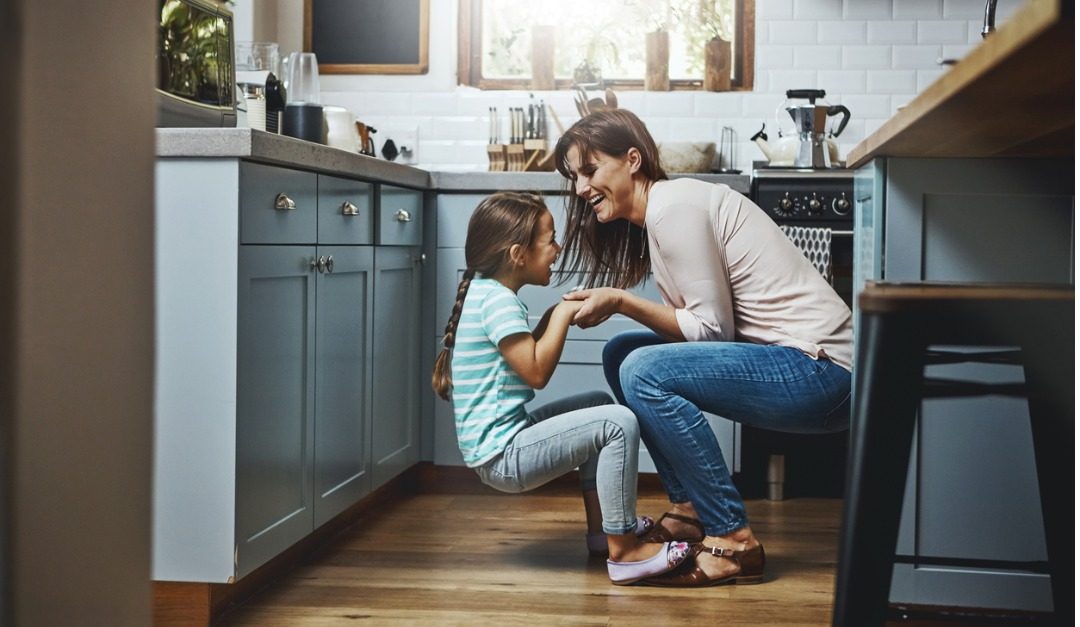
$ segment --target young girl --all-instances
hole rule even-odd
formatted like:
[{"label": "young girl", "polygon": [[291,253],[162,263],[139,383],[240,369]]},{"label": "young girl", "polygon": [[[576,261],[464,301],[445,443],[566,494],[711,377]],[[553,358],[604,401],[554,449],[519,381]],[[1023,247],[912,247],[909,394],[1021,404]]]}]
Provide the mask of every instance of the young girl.
[{"label": "young girl", "polygon": [[[581,303],[565,300],[548,309],[532,333],[528,327],[526,307],[516,294],[525,284],[548,285],[552,266],[561,250],[555,239],[553,218],[540,197],[530,194],[506,192],[493,194],[480,203],[469,222],[465,250],[467,267],[446,329],[443,349],[436,361],[431,386],[442,398],[453,401],[458,443],[467,466],[474,468],[484,483],[502,492],[527,492],[579,466],[591,531],[600,526],[606,535],[609,575],[614,584],[625,585],[666,572],[681,564],[690,549],[685,542],[646,543],[637,537],[650,529],[652,521],[635,518],[639,432],[635,415],[603,393],[577,395],[527,413],[523,406],[550,380],[563,348],[570,322]],[[589,534],[589,549],[596,553],[605,548],[600,534]]]}]

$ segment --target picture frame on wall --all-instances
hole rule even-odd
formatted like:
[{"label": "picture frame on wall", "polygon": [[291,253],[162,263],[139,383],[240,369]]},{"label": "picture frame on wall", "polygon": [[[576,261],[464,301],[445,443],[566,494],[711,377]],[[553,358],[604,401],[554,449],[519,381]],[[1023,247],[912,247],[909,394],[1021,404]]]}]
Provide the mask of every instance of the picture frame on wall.
[{"label": "picture frame on wall", "polygon": [[428,70],[429,24],[430,0],[304,0],[304,51],[314,52],[319,62],[319,74],[426,74]]}]

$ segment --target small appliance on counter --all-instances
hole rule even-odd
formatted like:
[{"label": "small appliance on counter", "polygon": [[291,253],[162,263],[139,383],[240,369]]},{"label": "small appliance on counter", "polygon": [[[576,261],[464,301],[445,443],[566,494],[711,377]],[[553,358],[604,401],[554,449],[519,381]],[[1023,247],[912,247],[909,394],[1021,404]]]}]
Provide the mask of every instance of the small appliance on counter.
[{"label": "small appliance on counter", "polygon": [[[763,124],[762,129],[751,138],[759,147],[767,158],[769,167],[820,168],[843,167],[834,138],[840,135],[850,120],[850,111],[843,105],[820,104],[815,101],[824,99],[826,91],[813,89],[787,90],[785,101],[777,108],[778,138],[770,144]],[[839,114],[843,117],[835,129],[827,128],[828,118]],[[784,110],[791,119],[791,123],[781,123],[780,109]]]},{"label": "small appliance on counter", "polygon": [[318,62],[314,53],[308,52],[294,52],[289,55],[286,72],[286,103],[282,119],[282,134],[317,143],[325,143],[324,112],[321,100]]},{"label": "small appliance on counter", "polygon": [[159,25],[157,54],[158,80],[156,92],[159,127],[232,127],[236,125],[236,87],[233,41],[234,26],[232,13],[218,4],[207,0],[158,0]]},{"label": "small appliance on counter", "polygon": [[236,48],[236,83],[241,92],[241,104],[238,108],[239,115],[238,125],[275,133],[279,131],[277,114],[285,107],[278,77],[281,72],[281,65],[278,44],[273,42],[238,42]]}]

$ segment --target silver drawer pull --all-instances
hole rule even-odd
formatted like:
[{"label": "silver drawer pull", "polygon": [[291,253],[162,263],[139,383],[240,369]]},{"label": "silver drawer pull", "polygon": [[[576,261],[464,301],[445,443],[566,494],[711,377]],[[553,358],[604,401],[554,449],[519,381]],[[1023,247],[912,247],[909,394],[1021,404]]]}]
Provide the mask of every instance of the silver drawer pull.
[{"label": "silver drawer pull", "polygon": [[412,218],[410,213],[404,209],[398,209],[394,215],[397,221],[402,222],[410,222]]},{"label": "silver drawer pull", "polygon": [[324,273],[328,271],[327,268],[332,267],[332,263],[327,256],[321,256],[316,259],[312,261],[312,267],[318,270],[319,273]]},{"label": "silver drawer pull", "polygon": [[349,201],[345,201],[341,206],[341,211],[342,215],[350,216],[354,216],[359,215],[359,211],[358,207]]},{"label": "silver drawer pull", "polygon": [[332,254],[326,258],[326,262],[325,264],[327,273],[332,273],[334,269],[334,260]]},{"label": "silver drawer pull", "polygon": [[274,208],[277,210],[296,210],[296,203],[284,193],[279,193],[275,199]]}]

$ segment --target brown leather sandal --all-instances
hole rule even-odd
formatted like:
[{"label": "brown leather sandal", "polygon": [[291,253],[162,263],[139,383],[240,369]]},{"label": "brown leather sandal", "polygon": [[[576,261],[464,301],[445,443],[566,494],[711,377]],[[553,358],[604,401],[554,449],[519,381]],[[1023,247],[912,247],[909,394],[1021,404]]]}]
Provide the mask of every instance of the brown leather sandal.
[{"label": "brown leather sandal", "polygon": [[[650,531],[641,537],[643,541],[653,543],[659,543],[675,541],[683,541],[693,543],[701,542],[705,537],[705,531],[703,525],[699,520],[682,515],[668,512],[662,515],[653,525]],[[662,521],[666,518],[670,518],[693,526],[697,532],[693,536],[677,537],[661,525]]]},{"label": "brown leather sandal", "polygon": [[[698,542],[691,549],[691,555],[677,568],[665,574],[645,579],[641,583],[648,585],[662,587],[704,587],[731,584],[758,584],[764,581],[765,553],[762,545],[741,551],[717,547],[711,547]],[[703,551],[714,556],[731,559],[739,566],[739,570],[728,576],[711,579],[697,564],[697,558]]]}]

